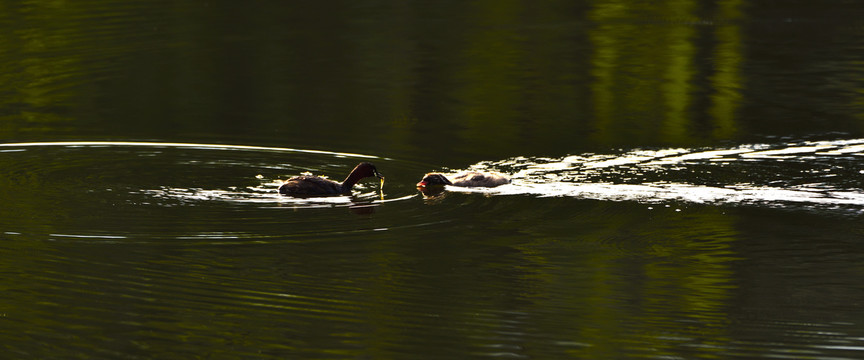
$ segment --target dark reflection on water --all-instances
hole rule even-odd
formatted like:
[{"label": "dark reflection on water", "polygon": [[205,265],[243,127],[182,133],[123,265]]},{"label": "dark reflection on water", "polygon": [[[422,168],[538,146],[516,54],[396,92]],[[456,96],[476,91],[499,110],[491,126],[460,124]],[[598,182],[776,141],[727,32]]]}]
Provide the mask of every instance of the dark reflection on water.
[{"label": "dark reflection on water", "polygon": [[[819,2],[670,1],[308,2],[239,3],[139,1],[24,2],[0,5],[0,141],[0,218],[0,348],[12,358],[454,358],[477,357],[550,358],[860,358],[864,336],[861,304],[862,170],[863,3],[831,0]],[[353,197],[301,200],[276,195],[278,180],[307,171],[339,178],[363,160],[374,161],[387,177],[382,200],[376,182],[361,183]],[[490,168],[514,175],[514,184],[491,190],[450,189],[444,196],[424,199],[413,186],[424,172]],[[22,144],[63,140],[77,143]]]},{"label": "dark reflection on water", "polygon": [[403,154],[405,158],[436,162],[445,159],[463,166],[479,160],[514,156],[577,153],[615,147],[716,145],[719,141],[756,142],[762,134],[805,136],[840,130],[860,137],[862,73],[860,5],[849,3],[838,6],[760,6],[734,0],[709,4],[687,1],[663,5],[614,3],[478,4],[408,2],[396,4],[345,3],[337,11],[326,5],[285,3],[251,6],[220,4],[166,4],[117,2],[11,5],[0,22],[9,29],[2,41],[11,51],[0,57],[4,87],[0,105],[8,139],[153,138],[165,140],[268,144],[300,148],[361,149],[377,154]]}]

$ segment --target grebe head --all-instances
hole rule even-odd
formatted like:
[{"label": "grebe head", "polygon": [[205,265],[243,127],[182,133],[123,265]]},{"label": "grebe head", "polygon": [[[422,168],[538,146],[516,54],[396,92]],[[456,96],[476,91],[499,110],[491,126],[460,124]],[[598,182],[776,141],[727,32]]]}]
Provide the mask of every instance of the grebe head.
[{"label": "grebe head", "polygon": [[446,177],[441,174],[435,173],[430,173],[425,175],[421,181],[416,184],[417,187],[422,187],[441,186],[448,185],[452,184]]},{"label": "grebe head", "polygon": [[377,169],[372,163],[366,162],[362,162],[355,167],[352,171],[352,173],[355,173],[361,177],[359,178],[367,177],[371,177],[373,176],[383,180],[384,177]]}]

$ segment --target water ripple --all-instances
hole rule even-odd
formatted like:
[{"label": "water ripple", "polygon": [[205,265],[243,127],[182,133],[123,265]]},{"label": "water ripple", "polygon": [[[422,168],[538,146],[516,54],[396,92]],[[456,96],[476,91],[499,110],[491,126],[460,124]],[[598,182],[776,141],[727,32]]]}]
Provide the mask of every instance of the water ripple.
[{"label": "water ripple", "polygon": [[[205,243],[222,245],[300,239],[308,239],[314,235],[359,233],[417,225],[391,223],[365,224],[363,219],[385,204],[394,204],[417,197],[416,190],[397,181],[387,182],[382,193],[379,182],[358,183],[352,196],[343,196],[301,199],[279,195],[277,189],[282,180],[308,170],[323,175],[344,176],[360,160],[373,160],[383,169],[394,169],[391,178],[399,179],[400,168],[422,173],[420,169],[389,158],[361,154],[287,148],[237,145],[147,142],[41,142],[0,144],[2,172],[0,179],[0,194],[4,200],[22,205],[14,211],[10,208],[0,209],[6,231],[19,234],[16,238],[38,238],[62,242],[126,242],[169,241],[186,246]],[[296,211],[317,211],[313,217]],[[345,218],[345,213],[353,213],[357,218]]]},{"label": "water ripple", "polygon": [[864,154],[864,138],[828,141],[807,141],[773,144],[753,144],[724,149],[683,149],[635,150],[614,154],[595,154],[573,155],[560,158],[518,157],[492,162],[481,162],[472,166],[472,170],[495,170],[513,174],[514,183],[492,189],[470,189],[450,187],[451,191],[480,192],[492,195],[530,194],[545,197],[559,196],[612,201],[634,201],[648,203],[660,203],[674,201],[703,204],[762,205],[777,207],[801,206],[817,208],[845,208],[859,212],[864,211],[864,189],[858,179],[864,170],[858,159]]},{"label": "water ripple", "polygon": [[[470,195],[454,198],[447,195],[421,200],[427,205],[450,204],[434,208],[434,217],[427,213],[430,208],[410,200],[421,199],[413,185],[420,175],[435,168],[372,155],[286,148],[237,145],[147,142],[44,142],[0,144],[2,172],[0,191],[6,200],[23,205],[15,210],[0,209],[7,236],[20,239],[36,237],[59,242],[167,242],[183,246],[249,244],[273,242],[309,241],[323,234],[339,236],[439,225],[469,209],[479,212],[498,211],[484,198],[496,195],[524,195],[643,203],[650,207],[672,203],[840,210],[848,215],[864,213],[864,190],[859,180],[864,168],[859,161],[864,151],[864,138],[827,141],[803,141],[772,144],[747,144],[728,148],[631,150],[608,154],[576,154],[558,158],[526,156],[476,163],[471,170],[495,170],[513,175],[513,183],[490,189],[449,188],[450,192]],[[376,184],[360,183],[353,196],[302,199],[280,196],[276,190],[281,180],[304,171],[340,176],[349,171],[359,159],[373,159],[388,177],[383,195]],[[378,211],[398,211],[402,216],[371,221],[368,216]],[[301,212],[315,211],[314,217]],[[486,197],[469,196],[476,192]]]}]

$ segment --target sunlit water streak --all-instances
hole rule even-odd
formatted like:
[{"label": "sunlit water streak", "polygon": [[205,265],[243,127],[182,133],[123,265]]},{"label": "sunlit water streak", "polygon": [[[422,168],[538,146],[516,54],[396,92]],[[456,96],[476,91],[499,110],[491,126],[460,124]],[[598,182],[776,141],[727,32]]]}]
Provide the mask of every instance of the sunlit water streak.
[{"label": "sunlit water streak", "polygon": [[[236,150],[243,151],[261,151],[290,152],[314,154],[342,157],[376,159],[381,158],[376,156],[352,153],[290,148],[241,145],[218,144],[183,143],[161,142],[140,142],[118,141],[71,141],[69,142],[33,142],[0,144],[0,147],[11,147],[15,148],[24,147],[39,147],[43,146],[52,147],[122,147],[126,146],[133,147],[181,148],[202,149]],[[10,151],[24,151],[21,149],[7,150]]]},{"label": "sunlit water streak", "polygon": [[[410,206],[410,200],[420,198],[412,183],[423,173],[435,168],[405,168],[399,160],[371,155],[285,148],[236,145],[146,142],[43,142],[35,143],[0,144],[9,186],[4,190],[66,225],[45,231],[45,239],[58,242],[126,243],[173,240],[184,246],[265,243],[273,241],[305,241],[310,234],[353,234],[413,227],[436,226],[446,219],[447,208],[438,210],[443,217],[429,221],[421,204]],[[447,187],[452,192],[516,196],[555,197],[644,203],[649,208],[698,204],[839,210],[851,215],[864,212],[864,191],[859,180],[864,169],[859,160],[864,153],[864,139],[843,140],[750,144],[718,149],[641,149],[608,154],[579,154],[559,158],[523,157],[477,163],[470,169],[499,171],[512,175],[513,183],[492,189]],[[377,182],[358,183],[352,196],[294,198],[277,194],[281,180],[312,168],[316,174],[341,175],[355,164],[355,158],[374,160],[386,175],[405,181],[388,181],[382,193]],[[311,218],[284,211],[321,211],[344,208],[358,215],[374,213],[378,207],[402,202],[403,220],[357,228],[341,219],[344,213],[327,213]],[[8,213],[5,234],[17,239],[32,236],[33,228],[19,227],[16,213]],[[111,223],[133,225],[115,229],[103,227]],[[432,205],[441,199],[427,198],[422,201]],[[282,229],[293,223],[290,235]],[[62,186],[53,186],[54,179],[61,179]]]},{"label": "sunlit water streak", "polygon": [[[768,206],[802,205],[806,206],[860,208],[864,205],[864,193],[858,179],[864,170],[857,160],[864,154],[864,139],[844,139],[825,141],[806,141],[770,144],[747,144],[725,149],[685,149],[633,150],[615,154],[590,154],[572,155],[559,158],[517,157],[500,161],[483,161],[469,168],[473,170],[495,170],[511,174],[514,183],[492,189],[447,187],[451,191],[478,192],[490,195],[533,195],[543,197],[567,197],[611,201],[633,201],[651,203],[678,201],[703,204],[760,204]],[[186,205],[212,201],[268,207],[315,208],[339,206],[377,206],[387,202],[408,200],[416,195],[412,192],[402,192],[385,198],[375,186],[359,184],[354,195],[303,199],[281,196],[275,191],[281,180],[258,174],[256,185],[219,188],[163,186],[135,189],[129,192],[152,200],[138,199],[139,203],[160,206],[174,206],[171,201]],[[394,161],[390,158],[353,153],[260,146],[184,143],[87,141],[83,142],[41,142],[0,144],[0,150],[11,155],[36,147],[71,148],[117,148],[215,150],[250,152],[306,154],[326,158],[351,158]],[[230,156],[225,159],[204,161],[194,160],[160,164],[164,166],[199,166],[197,170],[177,169],[178,174],[189,171],[206,173],[208,167],[232,166],[241,168],[251,166],[242,159],[231,160]],[[273,170],[285,170],[275,163],[262,163],[255,166]],[[142,150],[137,156],[144,157],[155,155]]]},{"label": "sunlit water streak", "polygon": [[308,208],[342,206],[358,206],[365,205],[376,206],[383,203],[406,200],[415,197],[415,194],[391,198],[382,198],[378,190],[368,187],[358,186],[361,190],[350,196],[339,196],[296,198],[278,195],[278,187],[281,182],[275,182],[241,189],[235,188],[226,190],[193,188],[179,188],[167,187],[155,190],[141,190],[142,194],[149,195],[156,199],[175,199],[191,204],[206,201],[218,201],[241,204],[258,204],[264,207],[272,206],[282,208],[287,204],[296,208]]},{"label": "sunlit water streak", "polygon": [[528,194],[544,197],[563,196],[587,199],[652,203],[678,201],[701,204],[759,204],[776,208],[793,204],[816,207],[842,207],[859,211],[864,210],[864,191],[859,180],[864,168],[860,161],[864,153],[864,139],[826,141],[808,141],[773,144],[753,144],[724,149],[685,149],[635,150],[617,154],[596,154],[576,155],[559,158],[540,158],[518,157],[495,162],[480,162],[470,168],[474,170],[495,170],[512,173],[514,183],[491,189],[476,189],[449,187],[450,191],[477,192],[493,195],[507,195]]}]

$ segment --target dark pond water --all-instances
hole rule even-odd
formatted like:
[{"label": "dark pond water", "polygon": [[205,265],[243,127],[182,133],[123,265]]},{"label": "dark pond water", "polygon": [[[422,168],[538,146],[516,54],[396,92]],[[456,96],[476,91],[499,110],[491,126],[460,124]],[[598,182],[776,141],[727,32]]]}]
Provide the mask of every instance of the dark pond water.
[{"label": "dark pond water", "polygon": [[[0,258],[0,346],[6,358],[436,358],[665,358],[857,359],[864,357],[864,26],[864,3],[853,1],[605,1],[385,1],[248,3],[135,1],[24,2],[0,4]],[[371,161],[387,176],[382,191],[375,180],[362,182],[351,196],[299,200],[277,194],[280,180],[308,171],[340,179],[359,161]],[[441,196],[425,197],[413,187],[425,172],[490,169],[511,175],[513,183],[495,189],[450,189]]]}]

